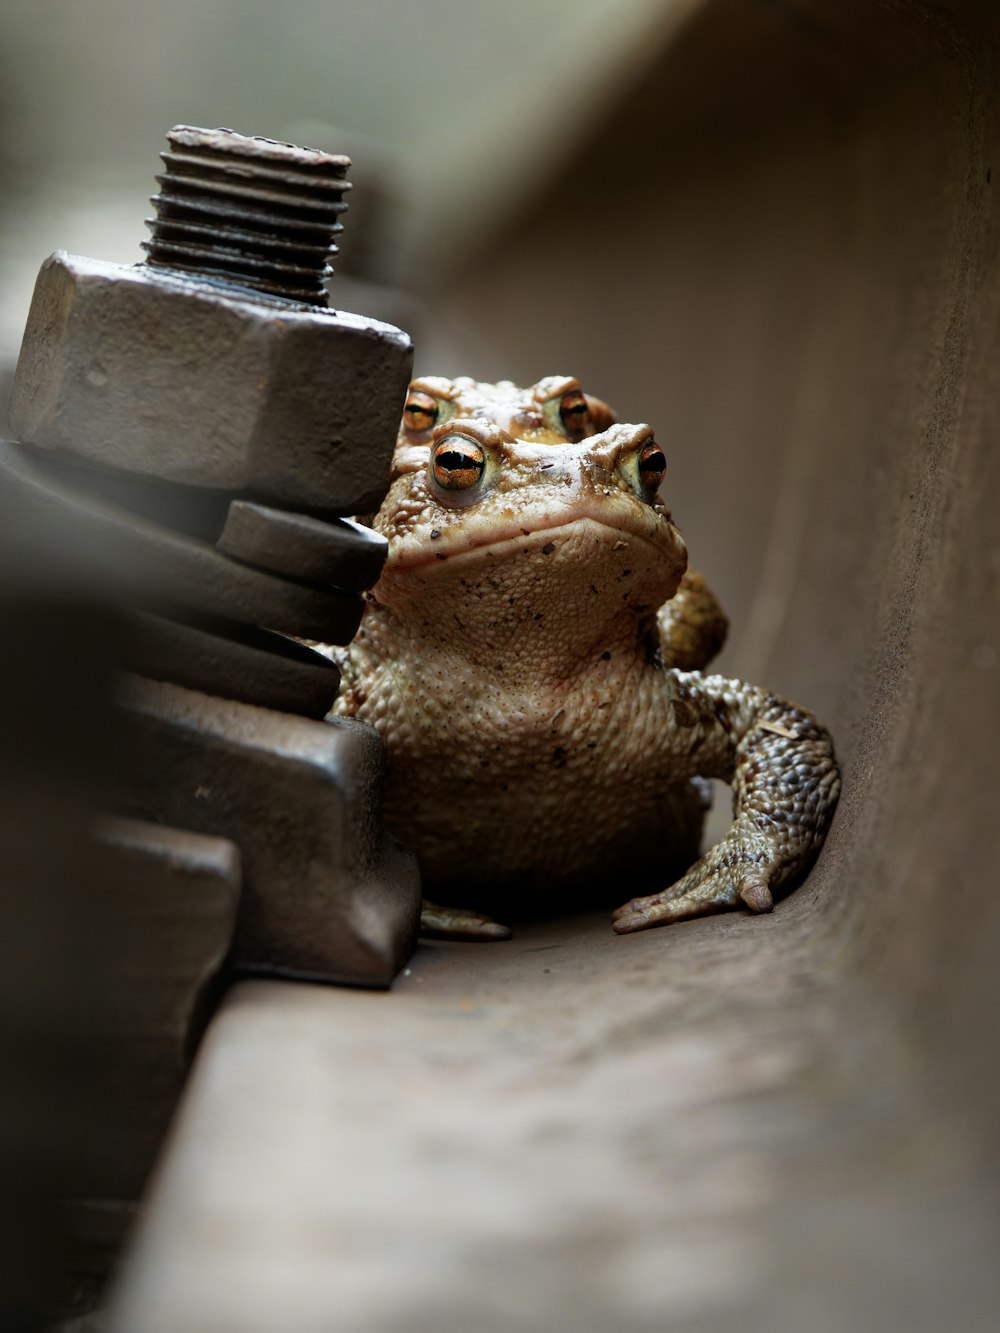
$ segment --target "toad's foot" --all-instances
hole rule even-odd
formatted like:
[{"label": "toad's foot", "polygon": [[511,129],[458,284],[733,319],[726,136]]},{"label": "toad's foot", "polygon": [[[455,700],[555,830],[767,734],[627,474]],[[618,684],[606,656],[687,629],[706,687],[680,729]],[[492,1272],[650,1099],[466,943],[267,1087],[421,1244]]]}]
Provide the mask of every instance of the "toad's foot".
[{"label": "toad's foot", "polygon": [[510,929],[490,918],[472,910],[440,906],[425,899],[422,906],[420,932],[421,937],[453,940],[482,942],[506,940],[512,938]]},{"label": "toad's foot", "polygon": [[777,868],[740,855],[720,844],[693,866],[691,870],[676,883],[660,893],[634,899],[617,909],[612,917],[615,933],[623,934],[729,909],[743,903],[754,914],[769,913],[773,907],[772,884],[779,878]]}]

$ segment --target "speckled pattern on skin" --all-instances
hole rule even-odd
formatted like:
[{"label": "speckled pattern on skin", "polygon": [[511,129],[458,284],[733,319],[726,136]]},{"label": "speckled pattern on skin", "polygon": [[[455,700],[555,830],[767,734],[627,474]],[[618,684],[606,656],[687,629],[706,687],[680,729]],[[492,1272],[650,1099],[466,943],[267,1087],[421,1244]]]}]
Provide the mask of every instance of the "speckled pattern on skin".
[{"label": "speckled pattern on skin", "polygon": [[[363,717],[383,735],[388,753],[386,820],[417,855],[433,902],[425,904],[424,931],[462,938],[504,938],[509,932],[485,913],[596,890],[610,902],[641,891],[613,915],[620,933],[745,904],[752,912],[770,911],[773,891],[806,869],[822,844],[840,789],[830,737],[811,714],[753,685],[701,674],[725,638],[726,618],[703,578],[687,569],[686,547],[658,495],[666,462],[649,426],[624,424],[569,377],[550,377],[529,389],[431,377],[413,381],[400,431],[390,491],[373,524],[389,541],[389,557],[354,644],[333,651],[345,675],[335,714]],[[706,801],[704,778],[722,778],[734,787],[734,823],[723,841],[697,860]]]}]

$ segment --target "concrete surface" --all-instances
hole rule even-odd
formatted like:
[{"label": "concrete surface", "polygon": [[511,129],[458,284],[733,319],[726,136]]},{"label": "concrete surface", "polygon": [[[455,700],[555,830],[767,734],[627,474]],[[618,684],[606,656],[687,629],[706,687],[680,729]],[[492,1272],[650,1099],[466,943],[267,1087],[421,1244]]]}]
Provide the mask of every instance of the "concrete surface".
[{"label": "concrete surface", "polygon": [[900,1035],[870,992],[842,993],[836,961],[815,948],[816,906],[792,897],[769,918],[727,917],[621,939],[593,916],[527,929],[505,946],[424,945],[390,996],[248,982],[233,992],[207,1041],[142,1240],[120,1294],[115,1333],[232,1333],[550,1329],[880,1330],[992,1330],[1000,1295],[989,1201],[978,1186],[973,1110],[925,1077],[917,1038]]},{"label": "concrete surface", "polygon": [[563,370],[657,430],[668,451],[670,501],[696,561],[720,591],[736,626],[723,666],[812,706],[833,730],[844,766],[844,797],[825,852],[809,881],[768,918],[722,917],[617,940],[597,918],[528,927],[510,945],[425,947],[389,996],[257,984],[236,990],[213,1027],[119,1299],[116,1333],[565,1329],[987,1332],[1000,1322],[996,1256],[1000,904],[997,891],[1000,689],[1000,297],[998,17],[986,0],[704,0],[688,24],[637,72],[632,90],[475,263],[437,279],[441,312],[461,333],[461,361],[419,369],[528,381]]}]

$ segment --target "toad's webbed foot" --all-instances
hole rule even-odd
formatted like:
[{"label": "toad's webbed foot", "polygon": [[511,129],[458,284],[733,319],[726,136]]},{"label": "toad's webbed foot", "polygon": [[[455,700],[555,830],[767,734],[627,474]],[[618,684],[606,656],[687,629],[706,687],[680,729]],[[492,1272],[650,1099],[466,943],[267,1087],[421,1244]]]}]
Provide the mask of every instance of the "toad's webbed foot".
[{"label": "toad's webbed foot", "polygon": [[777,876],[779,867],[769,862],[765,848],[756,845],[752,835],[742,837],[734,829],[731,834],[703,857],[678,881],[662,892],[633,899],[613,913],[613,927],[616,933],[623,934],[729,909],[743,902],[750,911],[757,914],[771,912],[773,905],[771,886]]},{"label": "toad's webbed foot", "polygon": [[425,899],[422,906],[420,926],[421,937],[461,941],[487,942],[511,939],[511,932],[509,928],[484,915],[473,910],[442,906]]}]

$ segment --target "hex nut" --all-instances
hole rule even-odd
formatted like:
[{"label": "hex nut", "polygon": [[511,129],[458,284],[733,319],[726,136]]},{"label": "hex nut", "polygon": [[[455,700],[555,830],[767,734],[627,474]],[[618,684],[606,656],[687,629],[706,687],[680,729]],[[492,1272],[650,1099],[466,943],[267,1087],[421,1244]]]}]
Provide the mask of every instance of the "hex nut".
[{"label": "hex nut", "polygon": [[24,551],[39,546],[60,551],[73,562],[78,575],[104,590],[105,596],[166,614],[188,611],[330,643],[349,642],[356,632],[365,606],[360,595],[302,583],[257,569],[230,558],[210,544],[173,531],[69,487],[42,452],[0,440],[0,521],[6,530],[20,538]]},{"label": "hex nut", "polygon": [[335,664],[327,657],[286,636],[224,622],[188,623],[135,611],[129,617],[123,652],[123,665],[140,675],[265,708],[319,719],[325,717],[334,704],[341,676]]},{"label": "hex nut", "polygon": [[257,567],[315,583],[332,585],[344,590],[364,591],[377,582],[387,555],[388,542],[381,534],[348,519],[319,520],[313,517],[235,499],[230,505],[225,525],[217,542],[218,548],[228,555]]},{"label": "hex nut", "polygon": [[365,317],[284,301],[140,265],[129,267],[56,252],[40,268],[26,327],[11,399],[11,422],[18,439],[46,449],[66,450],[98,464],[194,485],[239,490],[307,510],[341,514],[371,512],[383,497],[412,359],[412,343],[403,331]]}]

